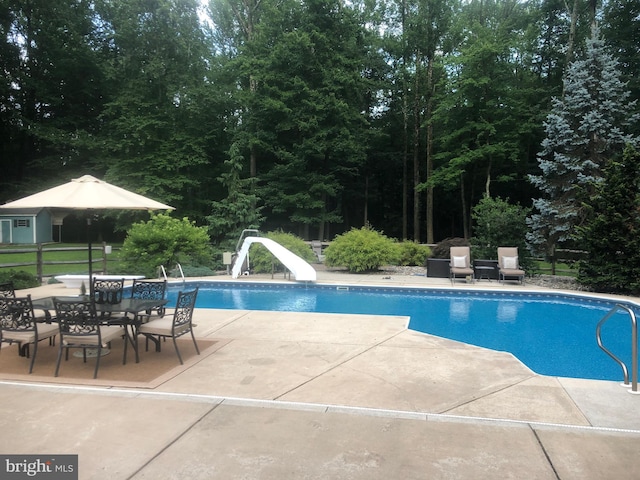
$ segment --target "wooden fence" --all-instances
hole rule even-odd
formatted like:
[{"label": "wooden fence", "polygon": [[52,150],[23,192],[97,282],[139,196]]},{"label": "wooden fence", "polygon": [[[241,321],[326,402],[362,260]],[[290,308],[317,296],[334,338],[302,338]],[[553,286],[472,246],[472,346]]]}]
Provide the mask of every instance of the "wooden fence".
[{"label": "wooden fence", "polygon": [[[28,266],[31,267],[36,266],[36,278],[41,282],[45,274],[45,267],[49,265],[65,265],[77,264],[87,266],[88,272],[88,245],[85,247],[58,247],[40,244],[36,244],[36,249],[32,248],[0,249],[0,268],[11,268]],[[94,266],[93,271],[97,274],[107,274],[107,256],[111,248],[104,242],[100,245],[92,245],[92,263]],[[81,251],[86,252],[86,259],[80,260],[61,260],[55,261],[43,259],[45,252],[61,252],[63,251]],[[32,253],[34,257],[32,261],[9,263],[1,263],[2,255],[11,254],[26,254]]]}]

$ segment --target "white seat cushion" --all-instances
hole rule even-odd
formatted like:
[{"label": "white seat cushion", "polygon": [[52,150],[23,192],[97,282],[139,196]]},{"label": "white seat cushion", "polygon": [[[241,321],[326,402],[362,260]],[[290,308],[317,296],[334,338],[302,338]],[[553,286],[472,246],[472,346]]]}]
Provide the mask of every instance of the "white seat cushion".
[{"label": "white seat cushion", "polygon": [[[143,324],[139,328],[139,333],[145,334],[171,336],[172,334],[173,316],[155,319]],[[176,333],[177,335],[189,329],[189,324],[185,324],[177,328]]]},{"label": "white seat cushion", "polygon": [[[120,337],[125,334],[124,329],[119,326],[101,326],[100,328],[102,339],[102,346],[105,347],[111,341]],[[71,344],[94,345],[98,345],[98,335],[84,336],[72,335],[68,334],[64,336],[64,344],[67,345]]]},{"label": "white seat cushion", "polygon": [[506,257],[502,257],[502,267],[505,269],[517,269],[518,261],[518,256],[510,257],[504,256]]},{"label": "white seat cushion", "polygon": [[467,257],[466,255],[464,256],[453,256],[453,267],[458,268],[466,268],[467,266]]},{"label": "white seat cushion", "polygon": [[[3,339],[24,343],[33,343],[35,340],[35,335],[33,331],[11,331],[3,330]],[[41,340],[57,335],[59,331],[58,325],[42,323],[44,324],[37,324],[36,327],[38,331],[38,339]]]}]

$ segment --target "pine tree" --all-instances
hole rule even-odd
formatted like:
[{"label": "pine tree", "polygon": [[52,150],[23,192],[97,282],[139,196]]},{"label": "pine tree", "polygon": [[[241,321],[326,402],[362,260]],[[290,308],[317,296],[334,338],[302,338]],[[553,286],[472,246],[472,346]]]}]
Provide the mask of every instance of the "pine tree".
[{"label": "pine tree", "polygon": [[574,62],[569,66],[564,83],[564,98],[553,98],[553,107],[545,122],[546,135],[538,159],[541,175],[530,175],[530,181],[542,191],[542,197],[533,200],[535,212],[527,220],[531,229],[526,238],[531,249],[552,258],[556,245],[573,239],[574,227],[582,223],[585,217],[584,205],[588,203],[598,185],[602,182],[603,170],[615,155],[620,155],[627,144],[638,145],[640,139],[629,134],[631,124],[637,120],[636,101],[630,101],[630,94],[621,78],[617,61],[609,52],[595,27],[591,39],[587,40],[585,58]]},{"label": "pine tree", "polygon": [[590,214],[584,226],[577,228],[577,235],[588,252],[588,258],[579,264],[578,282],[600,292],[606,292],[636,294],[640,292],[640,153],[629,147],[625,152],[622,162],[612,162],[606,170],[605,177],[592,204],[588,209]]}]

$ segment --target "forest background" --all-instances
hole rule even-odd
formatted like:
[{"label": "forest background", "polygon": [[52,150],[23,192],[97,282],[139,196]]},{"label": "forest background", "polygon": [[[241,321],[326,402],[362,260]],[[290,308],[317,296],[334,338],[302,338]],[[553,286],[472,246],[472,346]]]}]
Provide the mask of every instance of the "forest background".
[{"label": "forest background", "polygon": [[[640,98],[640,2],[633,0],[213,0],[208,3],[191,0],[0,0],[0,170],[0,202],[4,203],[88,173],[177,207],[176,215],[207,226],[215,243],[234,241],[243,228],[282,229],[306,239],[329,239],[351,228],[369,225],[391,237],[432,244],[447,237],[471,237],[473,208],[485,196],[505,199],[528,209],[540,194],[528,176],[541,174],[537,160],[553,98],[562,95],[566,67],[581,56],[596,20],[603,40],[616,59],[632,99]],[[115,218],[116,225],[130,225],[130,216]]]}]

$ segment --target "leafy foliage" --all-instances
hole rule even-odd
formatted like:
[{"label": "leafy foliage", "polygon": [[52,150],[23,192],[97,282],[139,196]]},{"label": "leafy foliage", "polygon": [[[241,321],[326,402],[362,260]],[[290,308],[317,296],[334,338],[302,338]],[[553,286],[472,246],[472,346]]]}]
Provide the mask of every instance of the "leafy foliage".
[{"label": "leafy foliage", "polygon": [[612,162],[605,172],[605,181],[598,188],[597,195],[588,207],[589,218],[584,226],[577,228],[577,235],[588,252],[587,260],[579,262],[578,281],[583,285],[602,292],[621,293],[637,295],[640,291],[640,153],[628,147],[621,162]]},{"label": "leafy foliage", "polygon": [[29,273],[24,271],[8,270],[9,271],[3,270],[5,271],[0,271],[0,283],[12,283],[15,290],[37,287],[41,285],[40,284],[35,276]]},{"label": "leafy foliage", "polygon": [[453,246],[469,246],[469,241],[466,239],[457,237],[445,239],[439,242],[432,248],[432,252],[431,257],[438,259],[450,259],[450,248]]},{"label": "leafy foliage", "polygon": [[325,257],[325,264],[329,266],[346,266],[350,272],[357,273],[375,270],[384,265],[395,264],[399,261],[400,255],[398,244],[381,233],[366,226],[359,229],[352,229],[348,232],[337,236],[324,251]]},{"label": "leafy foliage", "polygon": [[[267,248],[260,244],[251,244],[250,253],[251,268],[254,273],[269,273],[273,271],[279,272],[284,271],[284,267],[272,253]],[[314,262],[316,258],[310,246],[302,239],[292,234],[280,231],[268,232],[265,236],[273,240],[300,257],[310,263]]]},{"label": "leafy foliage", "polygon": [[243,229],[258,229],[264,218],[260,213],[261,207],[257,207],[258,197],[252,192],[256,178],[241,178],[243,158],[239,151],[237,144],[232,144],[229,154],[230,158],[224,162],[229,170],[221,175],[218,179],[227,190],[227,197],[217,202],[213,202],[212,214],[207,217],[210,233],[220,247],[229,249],[234,246],[233,242],[239,237]]},{"label": "leafy foliage", "polygon": [[526,219],[529,211],[521,206],[512,204],[505,200],[499,198],[485,197],[473,209],[472,216],[474,223],[474,235],[471,241],[473,248],[473,257],[477,259],[497,259],[497,248],[506,246],[519,248],[519,264],[526,269],[530,267],[531,263],[525,239],[528,230]]},{"label": "leafy foliage", "polygon": [[211,260],[210,240],[205,227],[196,227],[194,223],[185,217],[181,220],[172,218],[167,214],[153,215],[149,221],[134,224],[129,230],[120,253],[122,262],[122,268],[126,268],[131,274],[142,274],[148,277],[156,277],[158,268],[162,265],[169,269],[174,267],[178,263],[188,266],[207,265]]},{"label": "leafy foliage", "polygon": [[399,264],[405,266],[422,266],[425,264],[426,260],[431,254],[431,249],[425,245],[421,245],[416,242],[410,241],[405,241],[398,244],[400,255],[399,260]]}]

